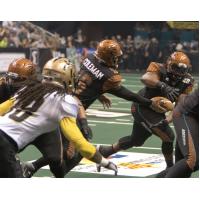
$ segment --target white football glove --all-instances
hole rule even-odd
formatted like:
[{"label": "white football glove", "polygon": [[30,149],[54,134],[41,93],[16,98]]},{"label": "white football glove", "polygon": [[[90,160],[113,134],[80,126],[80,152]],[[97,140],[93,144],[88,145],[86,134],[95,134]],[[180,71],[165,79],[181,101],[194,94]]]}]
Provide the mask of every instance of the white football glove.
[{"label": "white football glove", "polygon": [[117,166],[112,162],[103,157],[102,156],[102,160],[101,163],[96,165],[98,173],[99,172],[101,171],[101,167],[103,167],[114,171],[115,176],[117,176],[118,170]]}]

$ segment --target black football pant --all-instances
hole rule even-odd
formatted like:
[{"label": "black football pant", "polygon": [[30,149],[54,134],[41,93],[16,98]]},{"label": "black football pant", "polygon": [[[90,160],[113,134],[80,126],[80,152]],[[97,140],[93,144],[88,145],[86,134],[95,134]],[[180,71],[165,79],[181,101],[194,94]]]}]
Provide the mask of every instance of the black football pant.
[{"label": "black football pant", "polygon": [[47,133],[40,136],[35,140],[35,141],[31,143],[36,146],[43,156],[34,162],[33,161],[34,166],[36,169],[36,171],[45,166],[49,164],[51,172],[53,173],[56,178],[62,178],[72,169],[80,162],[83,157],[79,154],[81,153],[76,152],[72,159],[68,159],[66,156],[66,149],[68,148],[69,142],[60,132],[60,130],[56,130],[54,134],[50,133]]},{"label": "black football pant", "polygon": [[42,153],[43,157],[36,161],[35,162],[34,167],[38,168],[36,170],[44,166],[49,165],[51,171],[54,175],[56,178],[60,178],[64,177],[64,174],[65,164],[63,161],[63,149],[62,138],[60,133],[59,130],[54,131],[49,133],[46,133],[40,136],[34,140],[31,144],[32,144]]},{"label": "black football pant", "polygon": [[174,126],[176,131],[177,139],[176,147],[175,152],[175,165],[169,169],[165,177],[168,178],[176,177],[177,178],[181,178],[190,177],[192,173],[193,172],[199,169],[199,123],[197,119],[196,119],[191,115],[179,115],[181,116],[174,117],[173,120]]},{"label": "black football pant", "polygon": [[119,139],[118,143],[121,149],[125,150],[134,146],[142,146],[147,139],[153,134],[159,137],[162,141],[162,152],[165,158],[166,163],[167,167],[171,167],[173,164],[173,147],[174,135],[173,131],[168,124],[159,124],[165,117],[163,114],[157,113],[152,110],[149,108],[142,106],[138,106],[138,104],[133,104],[132,107],[132,114],[134,118],[134,122],[132,132],[132,134]]},{"label": "black football pant", "polygon": [[0,132],[0,177],[3,178],[23,178],[23,175],[19,160],[16,159],[16,155],[18,151],[17,145],[14,140],[7,135],[1,129]]}]

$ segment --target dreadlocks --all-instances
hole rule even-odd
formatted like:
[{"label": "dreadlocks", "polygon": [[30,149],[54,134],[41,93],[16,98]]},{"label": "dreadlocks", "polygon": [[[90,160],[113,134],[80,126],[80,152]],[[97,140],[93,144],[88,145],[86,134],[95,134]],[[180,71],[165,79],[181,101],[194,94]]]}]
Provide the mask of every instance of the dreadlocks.
[{"label": "dreadlocks", "polygon": [[17,102],[15,106],[14,107],[22,109],[26,108],[29,105],[34,101],[35,102],[34,105],[41,105],[44,99],[44,97],[46,97],[53,93],[54,92],[56,92],[56,95],[60,94],[60,95],[64,96],[65,92],[66,93],[65,89],[58,86],[54,85],[50,83],[44,83],[33,81],[31,81],[25,85],[24,89],[20,90],[17,94],[18,94],[16,98]]}]

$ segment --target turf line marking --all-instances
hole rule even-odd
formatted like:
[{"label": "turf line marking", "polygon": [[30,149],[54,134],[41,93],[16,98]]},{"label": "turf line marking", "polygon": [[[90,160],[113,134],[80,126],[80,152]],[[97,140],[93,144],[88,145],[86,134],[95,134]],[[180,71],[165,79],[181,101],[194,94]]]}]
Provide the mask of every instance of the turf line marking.
[{"label": "turf line marking", "polygon": [[107,121],[102,121],[92,120],[88,120],[89,122],[100,123],[113,124],[118,124],[127,125],[131,125],[134,123],[129,123],[125,122],[127,123],[123,122],[119,122],[109,121],[111,122]]},{"label": "turf line marking", "polygon": [[124,122],[122,121],[126,122],[130,122],[132,120],[126,119],[116,119],[117,121],[121,121]]},{"label": "turf line marking", "polygon": [[[161,150],[161,148],[151,147],[131,147],[131,149],[146,149],[157,150]],[[91,144],[98,145],[103,145],[108,146],[111,144],[103,144],[93,143]]]},{"label": "turf line marking", "polygon": [[[101,123],[106,124],[104,123],[109,124],[116,124],[129,125],[133,125],[133,123],[127,123],[129,122],[124,123],[126,122],[122,122],[108,121],[103,121],[93,120],[89,120],[87,121],[97,123]],[[169,126],[172,128],[174,128],[174,126],[172,125]]]}]

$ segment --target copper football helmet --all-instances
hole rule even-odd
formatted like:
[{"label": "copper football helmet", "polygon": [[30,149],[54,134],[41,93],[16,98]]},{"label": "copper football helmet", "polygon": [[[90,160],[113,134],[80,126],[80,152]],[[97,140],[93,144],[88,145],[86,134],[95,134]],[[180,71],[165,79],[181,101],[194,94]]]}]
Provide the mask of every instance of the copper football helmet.
[{"label": "copper football helmet", "polygon": [[120,46],[116,41],[112,40],[103,40],[98,44],[97,49],[95,53],[97,57],[98,58],[100,59],[109,67],[117,68],[118,66],[119,60],[120,62],[120,58],[122,55],[122,51]]},{"label": "copper football helmet", "polygon": [[174,75],[179,76],[183,76],[187,73],[188,73],[191,68],[191,65],[190,60],[186,54],[182,52],[177,52],[179,51],[172,53],[169,57],[167,61],[167,68],[168,72]]},{"label": "copper football helmet", "polygon": [[36,75],[36,67],[31,60],[24,58],[20,58],[12,61],[9,66],[7,74],[8,78],[10,78],[14,80],[18,80],[22,79],[23,80],[29,78],[30,78]]},{"label": "copper football helmet", "polygon": [[50,59],[44,66],[42,74],[44,79],[44,80],[48,81],[56,85],[66,88],[67,90],[69,89],[73,89],[75,85],[75,65],[74,65],[66,58],[61,57],[57,57],[57,58]]}]

